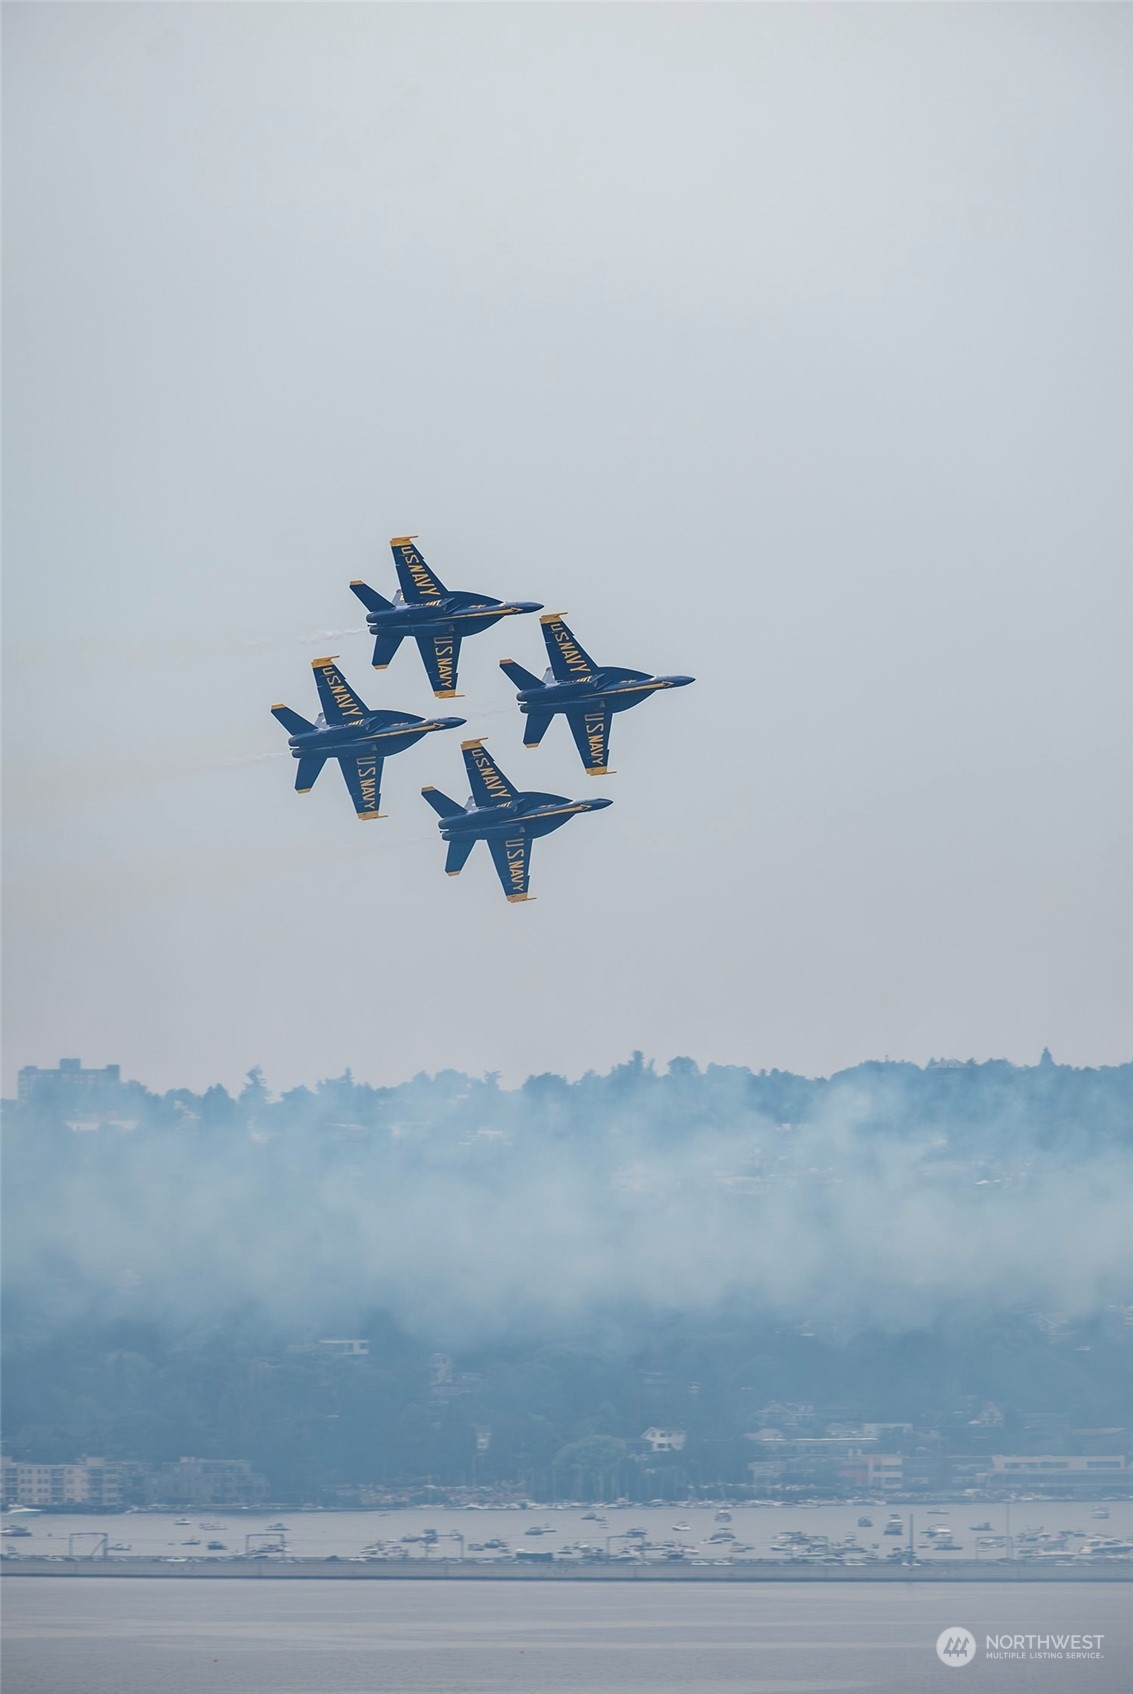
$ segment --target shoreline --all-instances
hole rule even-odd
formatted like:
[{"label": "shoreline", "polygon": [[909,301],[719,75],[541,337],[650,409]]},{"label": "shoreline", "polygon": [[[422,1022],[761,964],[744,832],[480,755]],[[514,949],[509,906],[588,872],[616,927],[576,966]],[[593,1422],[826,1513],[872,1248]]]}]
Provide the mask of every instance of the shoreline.
[{"label": "shoreline", "polygon": [[1133,1581],[1133,1565],[1080,1567],[966,1563],[936,1566],[801,1567],[786,1562],[739,1566],[616,1565],[602,1566],[478,1564],[458,1561],[414,1562],[417,1568],[368,1564],[345,1568],[344,1563],[319,1560],[232,1562],[200,1560],[172,1570],[165,1561],[150,1559],[55,1560],[31,1557],[3,1561],[3,1576],[102,1579],[139,1578],[161,1580],[480,1581],[593,1582],[771,1582],[1036,1583],[1120,1583]]}]

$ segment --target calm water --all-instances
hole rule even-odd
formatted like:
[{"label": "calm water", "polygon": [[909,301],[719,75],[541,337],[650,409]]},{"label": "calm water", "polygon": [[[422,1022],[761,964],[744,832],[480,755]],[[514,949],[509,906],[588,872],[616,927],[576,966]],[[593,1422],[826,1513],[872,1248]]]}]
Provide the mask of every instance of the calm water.
[{"label": "calm water", "polygon": [[[1096,1584],[847,1587],[833,1590],[815,1584],[614,1586],[498,1583],[452,1584],[28,1578],[6,1583],[4,1694],[336,1694],[833,1694],[837,1691],[902,1694],[947,1688],[993,1694],[1126,1694],[1133,1685],[1133,1639],[1127,1586]],[[984,1655],[985,1633],[1098,1632],[1105,1636],[1101,1663],[991,1662]],[[954,1625],[974,1633],[980,1651],[955,1685],[936,1655],[937,1636]]]}]

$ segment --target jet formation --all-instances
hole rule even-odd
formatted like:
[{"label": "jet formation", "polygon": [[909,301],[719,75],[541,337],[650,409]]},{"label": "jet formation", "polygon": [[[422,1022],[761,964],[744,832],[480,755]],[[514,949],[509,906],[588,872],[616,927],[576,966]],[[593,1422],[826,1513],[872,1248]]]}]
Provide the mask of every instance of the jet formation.
[{"label": "jet formation", "polygon": [[[541,679],[510,658],[499,665],[516,688],[526,748],[538,748],[555,715],[565,718],[588,776],[613,775],[608,763],[611,718],[661,691],[689,685],[695,678],[596,665],[556,611],[540,618],[549,665]],[[411,747],[428,734],[465,725],[461,717],[423,718],[402,710],[370,710],[347,682],[334,655],[311,661],[321,709],[313,723],[282,703],[271,706],[272,714],[288,732],[291,754],[297,761],[295,791],[309,792],[328,759],[338,761],[358,819],[379,819],[383,760]],[[415,639],[435,697],[456,699],[461,640],[488,629],[504,617],[543,611],[540,602],[500,600],[476,591],[449,591],[425,562],[412,535],[390,541],[399,587],[391,601],[359,579],[349,585],[367,609],[367,626],[375,638],[372,667],[386,670],[406,637]],[[609,807],[610,799],[571,800],[555,793],[516,790],[477,738],[460,743],[471,793],[463,806],[430,784],[420,792],[438,815],[438,830],[447,847],[446,874],[458,876],[477,841],[485,840],[508,902],[529,901],[531,843],[580,815]]]}]

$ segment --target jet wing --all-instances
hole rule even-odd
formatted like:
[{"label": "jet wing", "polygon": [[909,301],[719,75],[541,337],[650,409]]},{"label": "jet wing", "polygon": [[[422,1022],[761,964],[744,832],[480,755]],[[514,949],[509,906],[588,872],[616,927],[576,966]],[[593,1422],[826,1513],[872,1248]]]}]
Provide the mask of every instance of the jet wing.
[{"label": "jet wing", "polygon": [[518,833],[513,837],[502,839],[489,839],[489,846],[502,887],[509,901],[523,901],[529,898],[528,891],[531,842],[525,833]]},{"label": "jet wing", "polygon": [[598,706],[567,714],[572,734],[587,773],[593,775],[609,775],[608,754],[611,714],[607,706]]},{"label": "jet wing", "polygon": [[559,613],[542,615],[540,621],[553,675],[558,682],[570,682],[592,674],[597,668],[593,661],[577,642]]},{"label": "jet wing", "polygon": [[461,638],[453,632],[452,626],[448,625],[416,638],[418,647],[435,696],[439,698],[457,698],[456,684]]},{"label": "jet wing", "polygon": [[384,816],[379,810],[381,778],[384,760],[371,755],[343,755],[338,760],[358,818],[366,821]]},{"label": "jet wing", "polygon": [[518,792],[502,773],[483,747],[481,740],[475,739],[461,744],[473,800],[478,807],[505,804],[515,798]]},{"label": "jet wing", "polygon": [[313,659],[312,664],[317,689],[327,725],[338,725],[359,720],[368,715],[366,707],[350,688],[338,668],[336,656]]},{"label": "jet wing", "polygon": [[399,582],[405,601],[412,603],[426,603],[439,600],[447,594],[446,588],[429,568],[414,544],[417,537],[405,536],[391,539],[391,548]]}]

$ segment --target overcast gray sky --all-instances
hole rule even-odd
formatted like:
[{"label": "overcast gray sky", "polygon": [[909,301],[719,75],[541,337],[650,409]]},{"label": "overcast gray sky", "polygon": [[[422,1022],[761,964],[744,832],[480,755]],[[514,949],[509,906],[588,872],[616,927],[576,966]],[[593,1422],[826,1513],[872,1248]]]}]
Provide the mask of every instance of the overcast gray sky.
[{"label": "overcast gray sky", "polygon": [[[1111,1062],[1130,1055],[1130,9],[1116,6],[96,5],[5,8],[7,769],[5,1091],[22,1063],[116,1062],[155,1087],[234,1083],[256,1062],[278,1088],[346,1068],[379,1083],[440,1066],[525,1073],[607,1067],[632,1051],[820,1072],[883,1054]],[[433,703],[413,649],[376,674],[350,578],[392,589],[388,536],[411,530],[445,582],[560,608],[598,661],[694,673],[699,681],[616,722],[610,810],[577,820],[534,850],[532,905],[507,905],[483,849],[450,881],[422,782],[466,794],[456,737],[435,736],[386,767],[381,830],[358,825],[334,767],[301,798],[271,702],[314,714],[309,658],[331,650],[368,703],[426,712]],[[525,618],[465,645],[460,711],[521,786],[591,794],[562,723],[530,753],[499,657],[543,669],[538,623]]]}]

